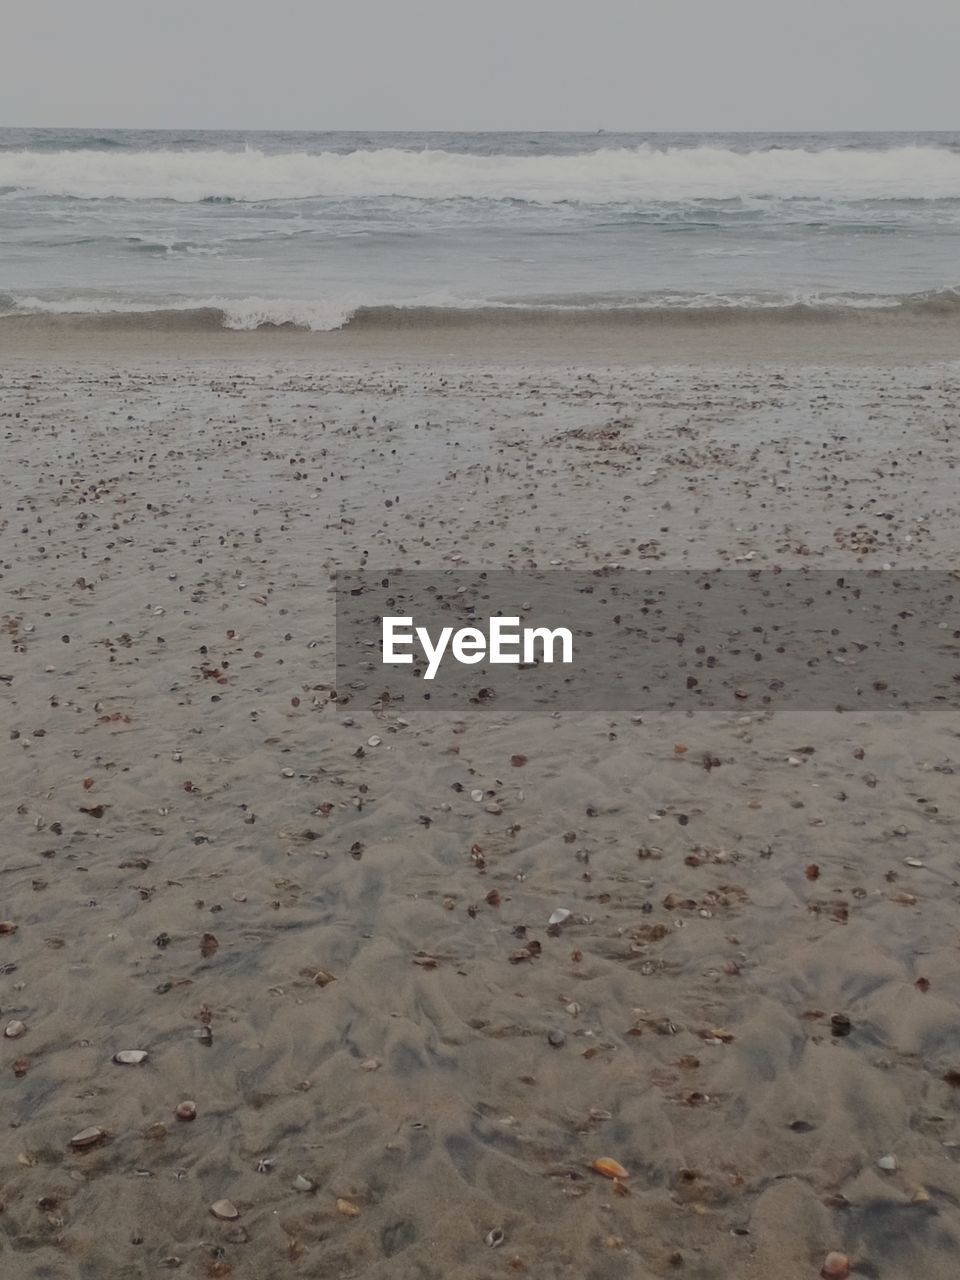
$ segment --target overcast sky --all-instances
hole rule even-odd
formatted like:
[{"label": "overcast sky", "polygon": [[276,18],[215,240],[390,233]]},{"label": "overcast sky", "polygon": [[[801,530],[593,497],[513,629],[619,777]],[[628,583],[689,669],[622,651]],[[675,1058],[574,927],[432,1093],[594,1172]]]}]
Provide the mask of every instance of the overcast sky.
[{"label": "overcast sky", "polygon": [[0,125],[333,129],[624,129],[649,130],[960,129],[960,0],[339,0],[5,0],[0,17]]}]

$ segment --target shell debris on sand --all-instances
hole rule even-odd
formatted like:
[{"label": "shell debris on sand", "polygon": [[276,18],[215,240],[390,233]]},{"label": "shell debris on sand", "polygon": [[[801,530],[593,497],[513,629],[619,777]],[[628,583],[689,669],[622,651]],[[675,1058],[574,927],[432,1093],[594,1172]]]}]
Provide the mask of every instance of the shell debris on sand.
[{"label": "shell debris on sand", "polygon": [[240,1217],[240,1213],[236,1206],[228,1199],[220,1199],[211,1204],[210,1209],[210,1213],[215,1217],[222,1220],[234,1220]]},{"label": "shell debris on sand", "polygon": [[88,1148],[98,1144],[104,1140],[107,1135],[105,1130],[98,1126],[91,1126],[76,1133],[70,1140],[70,1146],[78,1150]]},{"label": "shell debris on sand", "polygon": [[139,1065],[143,1063],[148,1059],[149,1055],[148,1051],[142,1050],[122,1050],[113,1055],[113,1062],[119,1065]]},{"label": "shell debris on sand", "polygon": [[821,1269],[820,1275],[825,1280],[846,1280],[850,1273],[850,1265],[848,1257],[842,1253],[834,1251],[827,1254]]},{"label": "shell debris on sand", "polygon": [[611,1179],[618,1180],[630,1178],[629,1172],[615,1159],[608,1157],[602,1157],[594,1160],[590,1166],[593,1171]]}]

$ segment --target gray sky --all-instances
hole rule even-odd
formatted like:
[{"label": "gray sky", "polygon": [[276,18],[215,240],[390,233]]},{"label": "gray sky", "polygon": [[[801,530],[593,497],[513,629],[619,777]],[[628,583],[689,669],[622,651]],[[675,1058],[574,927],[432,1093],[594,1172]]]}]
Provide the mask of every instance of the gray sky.
[{"label": "gray sky", "polygon": [[4,0],[0,22],[0,125],[332,129],[869,129],[960,129],[960,0],[338,0]]}]

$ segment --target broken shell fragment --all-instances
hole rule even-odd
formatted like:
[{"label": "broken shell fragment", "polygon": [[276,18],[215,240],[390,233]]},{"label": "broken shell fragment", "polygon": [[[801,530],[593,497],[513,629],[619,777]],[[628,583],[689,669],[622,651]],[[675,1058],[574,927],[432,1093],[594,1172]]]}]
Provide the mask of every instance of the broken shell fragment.
[{"label": "broken shell fragment", "polygon": [[20,1037],[26,1032],[26,1025],[21,1021],[17,1020],[13,1020],[7,1024],[4,1030],[4,1037],[10,1039],[15,1039]]},{"label": "broken shell fragment", "polygon": [[351,1201],[344,1198],[337,1198],[336,1203],[336,1207],[339,1213],[345,1216],[355,1217],[360,1215],[360,1208]]},{"label": "broken shell fragment", "polygon": [[616,1160],[608,1157],[602,1157],[593,1161],[590,1166],[592,1170],[606,1177],[613,1179],[624,1179],[630,1176],[627,1170]]},{"label": "broken shell fragment", "polygon": [[489,1247],[494,1248],[498,1247],[504,1242],[505,1234],[501,1228],[493,1228],[485,1237],[485,1242]]},{"label": "broken shell fragment", "polygon": [[11,921],[0,921],[0,936],[9,936],[15,934],[18,928],[17,924]]},{"label": "broken shell fragment", "polygon": [[215,1201],[210,1207],[210,1211],[212,1215],[222,1220],[235,1220],[240,1216],[239,1211],[233,1203],[226,1199]]},{"label": "broken shell fragment", "polygon": [[888,1172],[893,1172],[897,1170],[898,1166],[897,1158],[893,1155],[884,1155],[877,1160],[877,1167],[883,1171]]},{"label": "broken shell fragment", "polygon": [[302,1174],[298,1174],[293,1181],[292,1185],[294,1190],[301,1192],[309,1192],[315,1189],[315,1185],[313,1181]]},{"label": "broken shell fragment", "polygon": [[91,1147],[99,1143],[106,1137],[106,1131],[98,1126],[92,1126],[80,1131],[70,1139],[70,1146],[76,1149],[83,1149]]},{"label": "broken shell fragment", "polygon": [[846,1280],[850,1271],[849,1261],[846,1255],[838,1252],[830,1252],[825,1260],[820,1273],[824,1280]]},{"label": "broken shell fragment", "polygon": [[113,1058],[113,1062],[119,1065],[138,1065],[144,1062],[149,1056],[147,1051],[141,1050],[124,1050],[116,1053]]},{"label": "broken shell fragment", "polygon": [[197,1107],[195,1102],[191,1100],[185,1100],[178,1104],[175,1110],[176,1117],[182,1121],[191,1121],[195,1119],[197,1114]]},{"label": "broken shell fragment", "polygon": [[561,925],[571,918],[572,912],[568,909],[562,908],[558,908],[551,913],[547,923],[552,926]]}]

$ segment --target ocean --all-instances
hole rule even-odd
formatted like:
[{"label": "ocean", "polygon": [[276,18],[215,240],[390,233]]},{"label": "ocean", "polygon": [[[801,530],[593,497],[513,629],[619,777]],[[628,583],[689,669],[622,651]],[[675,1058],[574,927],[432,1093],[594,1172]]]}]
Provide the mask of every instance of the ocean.
[{"label": "ocean", "polygon": [[885,134],[325,133],[0,129],[0,315],[126,313],[132,324],[159,311],[244,329],[285,324],[326,331],[349,324],[405,322],[449,308],[500,317],[506,307],[536,316],[559,310],[641,312],[657,309],[789,309],[800,315],[823,308],[905,308],[925,312],[960,309],[960,133]]}]

